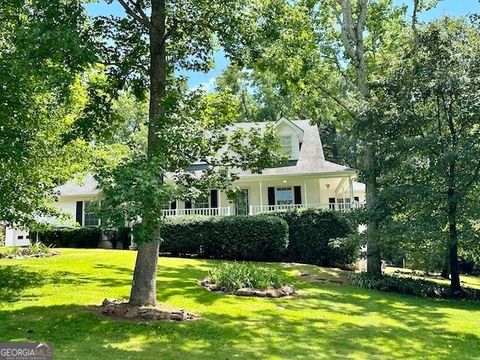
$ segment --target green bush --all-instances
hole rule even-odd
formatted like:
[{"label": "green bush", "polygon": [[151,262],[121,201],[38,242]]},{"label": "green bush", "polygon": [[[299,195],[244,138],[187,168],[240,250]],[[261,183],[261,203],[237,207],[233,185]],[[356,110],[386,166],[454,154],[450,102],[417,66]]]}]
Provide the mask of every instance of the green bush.
[{"label": "green bush", "polygon": [[[38,232],[38,240],[45,245],[48,246],[68,248],[97,248],[99,243],[101,240],[102,232],[100,228],[75,228],[73,229],[56,229],[41,231]],[[30,239],[36,239],[37,231],[30,234]]]},{"label": "green bush", "polygon": [[115,249],[121,249],[125,250],[129,249],[129,248],[131,244],[131,229],[127,227],[123,227],[116,230],[109,230],[105,231],[105,234],[107,238],[112,244],[112,248]]},{"label": "green bush", "polygon": [[336,212],[317,209],[305,209],[297,210],[293,210],[270,213],[283,219],[287,222],[289,229],[289,244],[286,258],[290,261],[309,263],[322,266],[335,266],[345,268],[349,267],[358,257],[359,247],[356,242],[346,238],[349,234],[353,233],[353,227],[345,218],[345,214],[340,214]]},{"label": "green bush", "polygon": [[25,247],[6,247],[4,251],[0,253],[0,258],[10,257],[11,256],[18,257],[41,256],[45,256],[50,254],[54,255],[59,253],[56,252],[51,248],[39,242],[35,242]]},{"label": "green bush", "polygon": [[449,286],[438,283],[433,281],[418,279],[388,275],[374,275],[363,272],[351,275],[351,279],[352,285],[363,288],[380,290],[381,291],[393,292],[407,295],[411,295],[423,297],[442,298],[461,298],[469,300],[480,300],[480,290],[469,288],[465,288],[459,293],[452,293]]},{"label": "green bush", "polygon": [[275,261],[283,259],[288,243],[288,226],[285,221],[277,217],[263,216],[238,216],[216,217],[176,217],[168,218],[162,226],[160,251],[176,255],[181,254],[199,254],[200,256],[220,259],[260,261]]},{"label": "green bush", "polygon": [[278,270],[262,267],[246,263],[229,263],[223,262],[215,267],[215,268],[209,271],[208,279],[213,283],[225,288],[228,291],[237,290],[241,288],[263,289],[278,288],[287,285],[287,278]]}]

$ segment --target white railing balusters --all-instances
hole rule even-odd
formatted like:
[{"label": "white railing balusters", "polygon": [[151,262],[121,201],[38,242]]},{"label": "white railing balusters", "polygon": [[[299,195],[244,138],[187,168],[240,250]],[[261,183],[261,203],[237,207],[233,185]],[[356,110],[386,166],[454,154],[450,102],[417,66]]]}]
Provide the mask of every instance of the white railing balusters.
[{"label": "white railing balusters", "polygon": [[[275,211],[310,208],[313,209],[328,209],[343,212],[349,211],[353,209],[363,208],[366,203],[355,202],[351,203],[321,203],[304,205],[306,204],[292,204],[270,205],[249,205],[249,215],[253,215]],[[180,209],[169,209],[163,210],[163,215],[166,216],[199,215],[206,216],[226,216],[231,215],[231,207],[220,207],[218,208],[202,208]]]},{"label": "white railing balusters", "polygon": [[224,215],[230,215],[230,207],[221,207],[217,208],[202,208],[180,209],[170,209],[162,210],[163,216],[172,216],[195,215],[209,216]]}]

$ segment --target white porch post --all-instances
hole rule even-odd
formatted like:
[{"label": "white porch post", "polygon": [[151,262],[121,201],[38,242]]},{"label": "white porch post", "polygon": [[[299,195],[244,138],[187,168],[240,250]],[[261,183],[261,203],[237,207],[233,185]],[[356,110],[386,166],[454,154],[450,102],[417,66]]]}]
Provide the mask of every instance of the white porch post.
[{"label": "white porch post", "polygon": [[262,182],[260,179],[259,184],[260,200],[260,210],[262,213],[263,209],[263,195]]},{"label": "white porch post", "polygon": [[350,207],[353,208],[354,198],[353,185],[353,181],[352,177],[349,177],[349,184],[350,200]]},{"label": "white porch post", "polygon": [[305,181],[304,184],[304,196],[305,198],[304,203],[306,208],[308,208],[307,192],[307,186]]},{"label": "white porch post", "polygon": [[[322,200],[321,202],[322,198],[321,191],[322,191],[321,186],[321,180],[320,177],[318,181],[319,187],[319,205],[321,209],[323,207]],[[328,205],[327,206],[328,208]]]}]

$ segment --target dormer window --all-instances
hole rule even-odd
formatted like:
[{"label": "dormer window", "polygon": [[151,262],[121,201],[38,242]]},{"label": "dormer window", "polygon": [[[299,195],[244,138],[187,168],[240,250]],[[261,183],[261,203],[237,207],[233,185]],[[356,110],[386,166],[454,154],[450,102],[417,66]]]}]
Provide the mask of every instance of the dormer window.
[{"label": "dormer window", "polygon": [[280,138],[281,148],[281,152],[290,156],[292,156],[293,151],[292,150],[292,136],[281,136]]}]

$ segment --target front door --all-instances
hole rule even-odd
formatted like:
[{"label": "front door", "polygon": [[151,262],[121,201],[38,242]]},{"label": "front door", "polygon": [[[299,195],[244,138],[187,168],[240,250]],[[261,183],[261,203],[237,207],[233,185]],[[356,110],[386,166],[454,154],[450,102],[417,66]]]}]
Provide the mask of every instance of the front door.
[{"label": "front door", "polygon": [[248,190],[249,189],[241,189],[235,205],[236,211],[236,215],[248,215],[249,211]]}]

